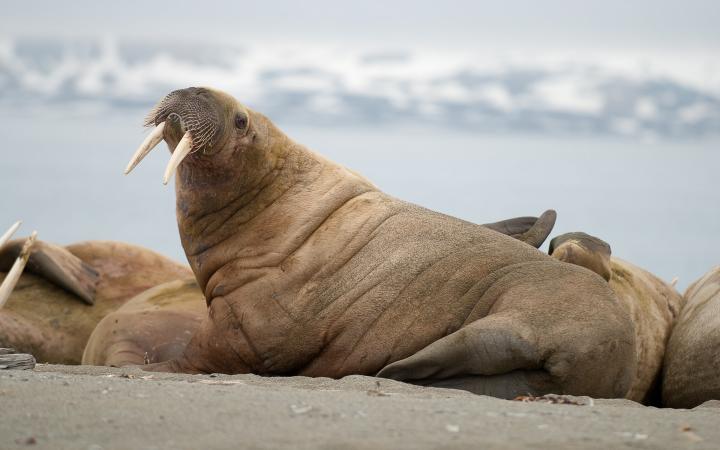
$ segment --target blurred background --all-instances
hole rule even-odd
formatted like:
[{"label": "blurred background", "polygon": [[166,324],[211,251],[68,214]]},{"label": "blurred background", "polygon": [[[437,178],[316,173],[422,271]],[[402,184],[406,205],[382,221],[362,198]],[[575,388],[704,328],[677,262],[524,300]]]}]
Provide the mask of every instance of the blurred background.
[{"label": "blurred background", "polygon": [[479,224],[553,209],[559,212],[554,234],[583,230],[610,242],[614,253],[669,280],[679,276],[681,289],[720,261],[720,3],[714,0],[577,2],[569,0],[484,2],[454,1],[273,2],[91,1],[43,1],[6,3],[0,18],[0,228],[23,218],[25,233],[37,228],[40,238],[64,244],[86,239],[111,239],[138,243],[184,262],[175,222],[173,189],[160,183],[168,152],[154,152],[127,178],[121,173],[146,132],[141,125],[147,110],[170,90],[203,84],[226,90],[251,107],[264,113],[296,140],[366,175],[387,193]]}]

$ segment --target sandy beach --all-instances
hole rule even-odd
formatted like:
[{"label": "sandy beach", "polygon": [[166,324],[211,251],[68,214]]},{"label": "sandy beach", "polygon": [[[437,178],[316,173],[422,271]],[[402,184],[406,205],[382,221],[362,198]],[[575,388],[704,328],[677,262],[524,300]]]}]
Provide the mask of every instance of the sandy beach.
[{"label": "sandy beach", "polygon": [[6,370],[0,372],[0,449],[118,449],[281,448],[306,449],[498,448],[599,449],[616,448],[716,449],[720,438],[720,401],[711,401],[691,410],[658,409],[623,400],[595,400],[585,397],[570,397],[572,404],[508,401],[451,390],[419,387],[389,380],[354,375],[340,380],[298,377],[268,378],[251,375],[182,375],[144,372],[138,369],[79,366],[39,365],[32,371]]}]

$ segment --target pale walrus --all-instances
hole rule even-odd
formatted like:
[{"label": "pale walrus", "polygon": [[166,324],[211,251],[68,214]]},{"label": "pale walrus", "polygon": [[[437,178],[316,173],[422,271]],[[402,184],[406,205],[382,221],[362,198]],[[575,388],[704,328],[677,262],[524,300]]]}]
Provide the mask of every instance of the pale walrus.
[{"label": "pale walrus", "polygon": [[691,408],[709,400],[720,400],[720,267],[718,265],[688,287],[684,295],[685,301],[678,320],[670,336],[665,357],[663,372],[662,397],[664,406],[679,408]]},{"label": "pale walrus", "polygon": [[176,188],[178,225],[184,250],[208,304],[208,314],[181,357],[150,367],[154,370],[201,373],[206,372],[276,374],[339,377],[351,374],[368,374],[429,384],[434,380],[446,385],[502,397],[553,392],[608,397],[624,397],[635,373],[635,348],[632,319],[601,277],[585,268],[558,261],[524,243],[490,229],[406,203],[385,194],[367,180],[290,140],[270,120],[246,107],[227,94],[207,88],[190,88],[172,92],[151,112],[147,123],[156,126],[130,162],[128,172],[163,138],[173,150],[164,178],[166,183],[177,170]]},{"label": "pale walrus", "polygon": [[626,261],[611,256],[611,248],[607,243],[595,237],[580,232],[564,234],[553,239],[550,244],[549,251],[552,256],[562,261],[587,267],[604,277],[609,283],[610,287],[626,308],[634,323],[637,365],[630,389],[625,398],[644,403],[659,403],[659,380],[668,337],[682,305],[682,298],[674,287],[648,272]]},{"label": "pale walrus", "polygon": [[[192,277],[186,280],[177,280],[162,284],[143,292],[126,303],[116,311],[105,316],[95,328],[89,339],[83,355],[83,364],[115,366],[139,365],[167,361],[181,356],[189,340],[207,313],[204,296]],[[556,213],[549,209],[539,217],[519,217],[483,225],[539,248],[551,231],[556,219]]]},{"label": "pale walrus", "polygon": [[[0,311],[0,347],[9,347],[34,355],[39,362],[71,364],[79,364],[88,338],[98,322],[109,313],[114,311],[131,298],[149,288],[168,281],[185,278],[191,274],[188,268],[147,249],[119,242],[91,241],[62,247],[38,240],[30,253],[26,268],[5,306]],[[21,250],[22,241],[11,241],[0,249],[0,279],[4,278],[6,272]]]},{"label": "pale walrus", "polygon": [[188,342],[207,313],[205,301],[202,293],[193,278],[164,283],[143,292],[126,303],[117,310],[104,317],[95,328],[89,339],[83,355],[82,364],[114,366],[139,365],[166,361],[181,356]]}]

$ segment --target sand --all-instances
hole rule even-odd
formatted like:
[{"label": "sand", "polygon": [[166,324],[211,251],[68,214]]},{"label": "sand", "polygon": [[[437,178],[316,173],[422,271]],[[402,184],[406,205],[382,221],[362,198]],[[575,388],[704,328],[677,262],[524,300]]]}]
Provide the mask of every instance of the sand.
[{"label": "sand", "polygon": [[598,449],[619,448],[717,449],[720,445],[720,402],[714,400],[692,410],[656,409],[625,400],[595,400],[585,397],[569,398],[574,404],[508,401],[445,389],[419,387],[393,381],[353,375],[340,380],[301,377],[267,378],[251,375],[232,376],[212,375],[198,376],[150,373],[134,368],[119,369],[83,366],[38,365],[34,370],[0,370],[0,449],[171,449],[242,448],[343,449],[498,448]]}]

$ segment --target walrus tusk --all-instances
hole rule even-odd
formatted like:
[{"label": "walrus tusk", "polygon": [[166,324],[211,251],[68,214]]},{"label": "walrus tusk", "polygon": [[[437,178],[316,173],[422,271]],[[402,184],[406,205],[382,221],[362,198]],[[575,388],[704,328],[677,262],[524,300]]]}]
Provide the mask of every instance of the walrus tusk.
[{"label": "walrus tusk", "polygon": [[10,227],[0,238],[0,248],[2,248],[6,243],[14,234],[18,229],[22,223],[22,221],[18,221]]},{"label": "walrus tusk", "polygon": [[0,286],[0,310],[4,305],[18,281],[30,256],[31,251],[37,235],[37,231],[34,231],[26,241],[18,257]]},{"label": "walrus tusk", "polygon": [[163,133],[165,122],[161,122],[144,140],[133,155],[124,172],[125,175],[129,174],[142,160],[159,142],[163,140]]},{"label": "walrus tusk", "polygon": [[183,160],[190,152],[193,145],[192,136],[189,130],[187,131],[182,138],[173,152],[170,160],[166,168],[163,179],[163,184],[166,185],[175,172],[177,168]]}]

